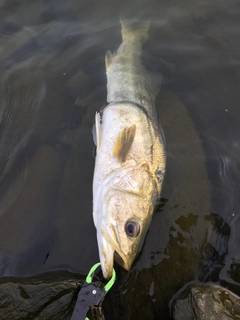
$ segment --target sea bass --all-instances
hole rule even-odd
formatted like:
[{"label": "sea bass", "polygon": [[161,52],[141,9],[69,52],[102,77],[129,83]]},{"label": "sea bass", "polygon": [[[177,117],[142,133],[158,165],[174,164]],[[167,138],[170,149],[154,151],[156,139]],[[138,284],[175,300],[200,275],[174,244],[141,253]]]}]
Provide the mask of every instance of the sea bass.
[{"label": "sea bass", "polygon": [[166,159],[164,137],[155,108],[155,99],[161,85],[161,77],[147,72],[141,60],[142,45],[148,36],[149,22],[136,24],[129,21],[122,20],[122,43],[114,55],[109,50],[105,57],[107,78],[107,105],[95,116],[96,144],[96,156],[93,183],[93,217],[97,232],[97,238],[101,265],[104,277],[109,278],[112,274],[114,259],[126,270],[130,269],[135,258],[141,248],[144,239],[149,226],[157,199],[159,198],[165,172]]}]

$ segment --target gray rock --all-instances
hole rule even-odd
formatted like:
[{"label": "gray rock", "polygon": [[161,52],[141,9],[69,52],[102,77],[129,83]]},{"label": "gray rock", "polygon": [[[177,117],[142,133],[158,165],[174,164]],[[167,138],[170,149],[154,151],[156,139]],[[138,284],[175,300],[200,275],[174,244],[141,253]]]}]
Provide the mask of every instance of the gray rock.
[{"label": "gray rock", "polygon": [[172,310],[173,318],[175,320],[221,320],[240,319],[240,298],[232,292],[224,288],[217,285],[208,284],[206,285],[191,285],[186,288],[183,292],[176,296],[173,302]]},{"label": "gray rock", "polygon": [[48,273],[44,273],[34,277],[18,278],[0,278],[0,320],[13,320],[34,319],[38,320],[42,319],[47,320],[65,320],[70,319],[74,308],[79,288],[83,283],[83,281],[79,275],[68,273],[70,272],[52,272]]}]

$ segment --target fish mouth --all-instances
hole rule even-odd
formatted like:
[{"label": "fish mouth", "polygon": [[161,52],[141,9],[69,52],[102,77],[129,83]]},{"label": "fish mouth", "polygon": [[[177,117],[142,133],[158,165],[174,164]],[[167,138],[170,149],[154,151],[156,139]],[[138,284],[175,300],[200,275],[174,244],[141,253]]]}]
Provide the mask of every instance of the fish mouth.
[{"label": "fish mouth", "polygon": [[114,256],[114,250],[112,247],[102,234],[98,235],[98,240],[99,256],[102,270],[103,276],[106,280],[107,279],[111,278],[113,270]]},{"label": "fish mouth", "polygon": [[112,236],[115,238],[116,236],[116,232],[112,233],[111,231],[115,228],[111,225],[110,228],[106,228],[105,231],[101,232],[98,237],[99,254],[101,265],[102,270],[104,278],[109,279],[112,275],[114,260],[123,268],[126,270],[130,270],[132,264],[132,260],[128,256],[123,254],[119,245],[118,239],[113,239]]},{"label": "fish mouth", "polygon": [[123,268],[128,271],[130,270],[132,264],[130,261],[130,263],[123,259],[122,256],[120,256],[118,252],[115,249],[114,254],[114,260]]}]

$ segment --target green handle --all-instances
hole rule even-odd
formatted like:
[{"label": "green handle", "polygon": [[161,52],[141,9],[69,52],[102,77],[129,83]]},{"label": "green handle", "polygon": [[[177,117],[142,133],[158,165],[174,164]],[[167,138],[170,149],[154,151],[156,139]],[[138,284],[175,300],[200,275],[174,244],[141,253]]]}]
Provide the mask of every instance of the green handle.
[{"label": "green handle", "polygon": [[[100,261],[99,263],[96,263],[90,270],[86,278],[86,282],[89,284],[92,283],[93,274],[96,269],[101,265]],[[110,280],[108,282],[104,287],[105,291],[108,292],[110,290],[116,279],[116,273],[114,269],[113,268],[112,276]]]},{"label": "green handle", "polygon": [[[93,274],[96,269],[101,265],[100,261],[99,263],[96,263],[90,270],[86,278],[86,282],[89,284],[92,283]],[[110,290],[114,283],[116,279],[116,273],[114,269],[113,270],[112,276],[111,278],[108,282],[104,287],[105,291],[108,292]],[[90,319],[86,317],[85,320],[89,320]]]}]

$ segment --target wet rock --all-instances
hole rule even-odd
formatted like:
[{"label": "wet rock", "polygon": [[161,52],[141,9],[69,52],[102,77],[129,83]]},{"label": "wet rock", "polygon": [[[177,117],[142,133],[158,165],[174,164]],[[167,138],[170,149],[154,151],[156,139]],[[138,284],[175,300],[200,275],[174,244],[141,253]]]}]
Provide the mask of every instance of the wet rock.
[{"label": "wet rock", "polygon": [[174,320],[221,320],[240,319],[240,298],[232,292],[224,288],[217,285],[209,284],[205,285],[191,285],[187,287],[184,291],[176,296],[173,302],[172,307],[172,312]]},{"label": "wet rock", "polygon": [[67,272],[59,271],[37,275],[39,276],[20,278],[0,278],[0,319],[7,320],[39,319],[46,320],[65,320],[70,319],[75,305],[79,288],[84,282],[81,276]]}]

